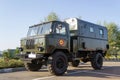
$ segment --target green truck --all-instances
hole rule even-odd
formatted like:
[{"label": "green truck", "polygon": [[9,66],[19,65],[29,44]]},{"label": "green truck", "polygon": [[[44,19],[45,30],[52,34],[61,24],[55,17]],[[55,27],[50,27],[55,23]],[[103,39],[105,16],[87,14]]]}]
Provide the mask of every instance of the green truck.
[{"label": "green truck", "polygon": [[37,70],[41,69],[42,65],[46,65],[48,67],[48,71],[54,75],[63,75],[67,70],[68,64],[69,64],[74,67],[76,67],[79,65],[80,61],[85,62],[86,62],[90,61],[93,68],[93,69],[98,70],[96,69],[101,69],[103,65],[103,56],[104,58],[108,49],[109,49],[108,40],[107,30],[106,27],[98,25],[82,20],[75,18],[70,18],[63,21],[54,21],[44,22],[36,25],[30,26],[27,35],[27,37],[21,39],[21,43],[20,52],[21,50],[20,56],[21,58],[24,62],[26,69],[30,71],[39,71]]}]

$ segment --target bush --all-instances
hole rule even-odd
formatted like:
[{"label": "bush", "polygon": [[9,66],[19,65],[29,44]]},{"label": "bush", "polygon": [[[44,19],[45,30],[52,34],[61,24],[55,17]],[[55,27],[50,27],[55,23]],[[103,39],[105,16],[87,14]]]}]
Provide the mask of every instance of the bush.
[{"label": "bush", "polygon": [[13,60],[9,60],[9,62],[8,66],[12,68],[17,67],[23,67],[24,65],[22,61],[21,60],[17,60],[11,59]]},{"label": "bush", "polygon": [[0,69],[7,68],[12,68],[19,67],[23,67],[24,65],[22,61],[20,60],[11,59],[8,61],[3,60],[5,59],[0,59]]},{"label": "bush", "polygon": [[3,68],[7,68],[8,64],[5,60],[4,62],[4,59],[0,59],[0,69]]},{"label": "bush", "polygon": [[10,57],[10,53],[6,51],[3,52],[3,57],[9,59]]}]

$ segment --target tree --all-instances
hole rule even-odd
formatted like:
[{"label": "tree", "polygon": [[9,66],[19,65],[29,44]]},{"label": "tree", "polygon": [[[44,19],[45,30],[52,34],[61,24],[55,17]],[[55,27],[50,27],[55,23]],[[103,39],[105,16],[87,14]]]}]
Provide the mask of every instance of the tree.
[{"label": "tree", "polygon": [[14,57],[15,59],[19,59],[20,58],[16,55],[20,53],[19,47],[16,47]]},{"label": "tree", "polygon": [[55,12],[51,12],[45,19],[45,21],[51,21],[56,20],[60,20],[58,16]]},{"label": "tree", "polygon": [[117,54],[120,48],[120,32],[118,27],[114,22],[108,23],[105,22],[104,25],[107,27],[108,31],[108,40],[110,48],[108,51],[109,56],[111,53],[111,55],[115,55],[116,59],[117,58]]},{"label": "tree", "polygon": [[8,49],[4,51],[3,50],[3,55],[4,59],[12,59],[16,58],[16,54],[19,52],[14,49]]},{"label": "tree", "polygon": [[2,55],[5,61],[8,61],[10,59],[10,55],[8,51],[3,51],[3,55]]},{"label": "tree", "polygon": [[19,54],[20,52],[19,47],[16,47],[15,51],[15,55]]}]

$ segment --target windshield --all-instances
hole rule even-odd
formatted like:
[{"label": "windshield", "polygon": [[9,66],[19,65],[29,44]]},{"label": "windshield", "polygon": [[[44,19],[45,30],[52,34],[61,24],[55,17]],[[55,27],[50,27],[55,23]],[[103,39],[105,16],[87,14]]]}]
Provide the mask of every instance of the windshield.
[{"label": "windshield", "polygon": [[49,34],[51,31],[51,24],[53,23],[49,22],[51,23],[47,23],[39,25],[38,25],[34,27],[29,28],[29,30],[27,36],[32,36],[45,34]]}]

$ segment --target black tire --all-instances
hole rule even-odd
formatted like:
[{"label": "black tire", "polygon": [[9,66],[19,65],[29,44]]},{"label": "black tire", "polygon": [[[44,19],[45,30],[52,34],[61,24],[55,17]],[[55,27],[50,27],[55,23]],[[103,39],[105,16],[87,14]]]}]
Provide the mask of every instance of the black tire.
[{"label": "black tire", "polygon": [[99,53],[95,53],[97,54],[93,54],[93,56],[91,60],[91,64],[94,69],[96,70],[100,70],[102,68],[103,64],[103,56]]},{"label": "black tire", "polygon": [[24,64],[26,69],[29,71],[38,71],[40,68],[41,70],[42,64],[31,63],[27,63],[25,62]]},{"label": "black tire", "polygon": [[73,67],[78,67],[78,66],[80,62],[80,60],[72,60],[74,61],[70,62],[70,65]]},{"label": "black tire", "polygon": [[62,52],[56,52],[50,57],[53,57],[49,60],[51,60],[51,63],[48,64],[48,69],[51,74],[59,76],[64,74],[67,70],[68,64],[68,60],[66,55]]}]

